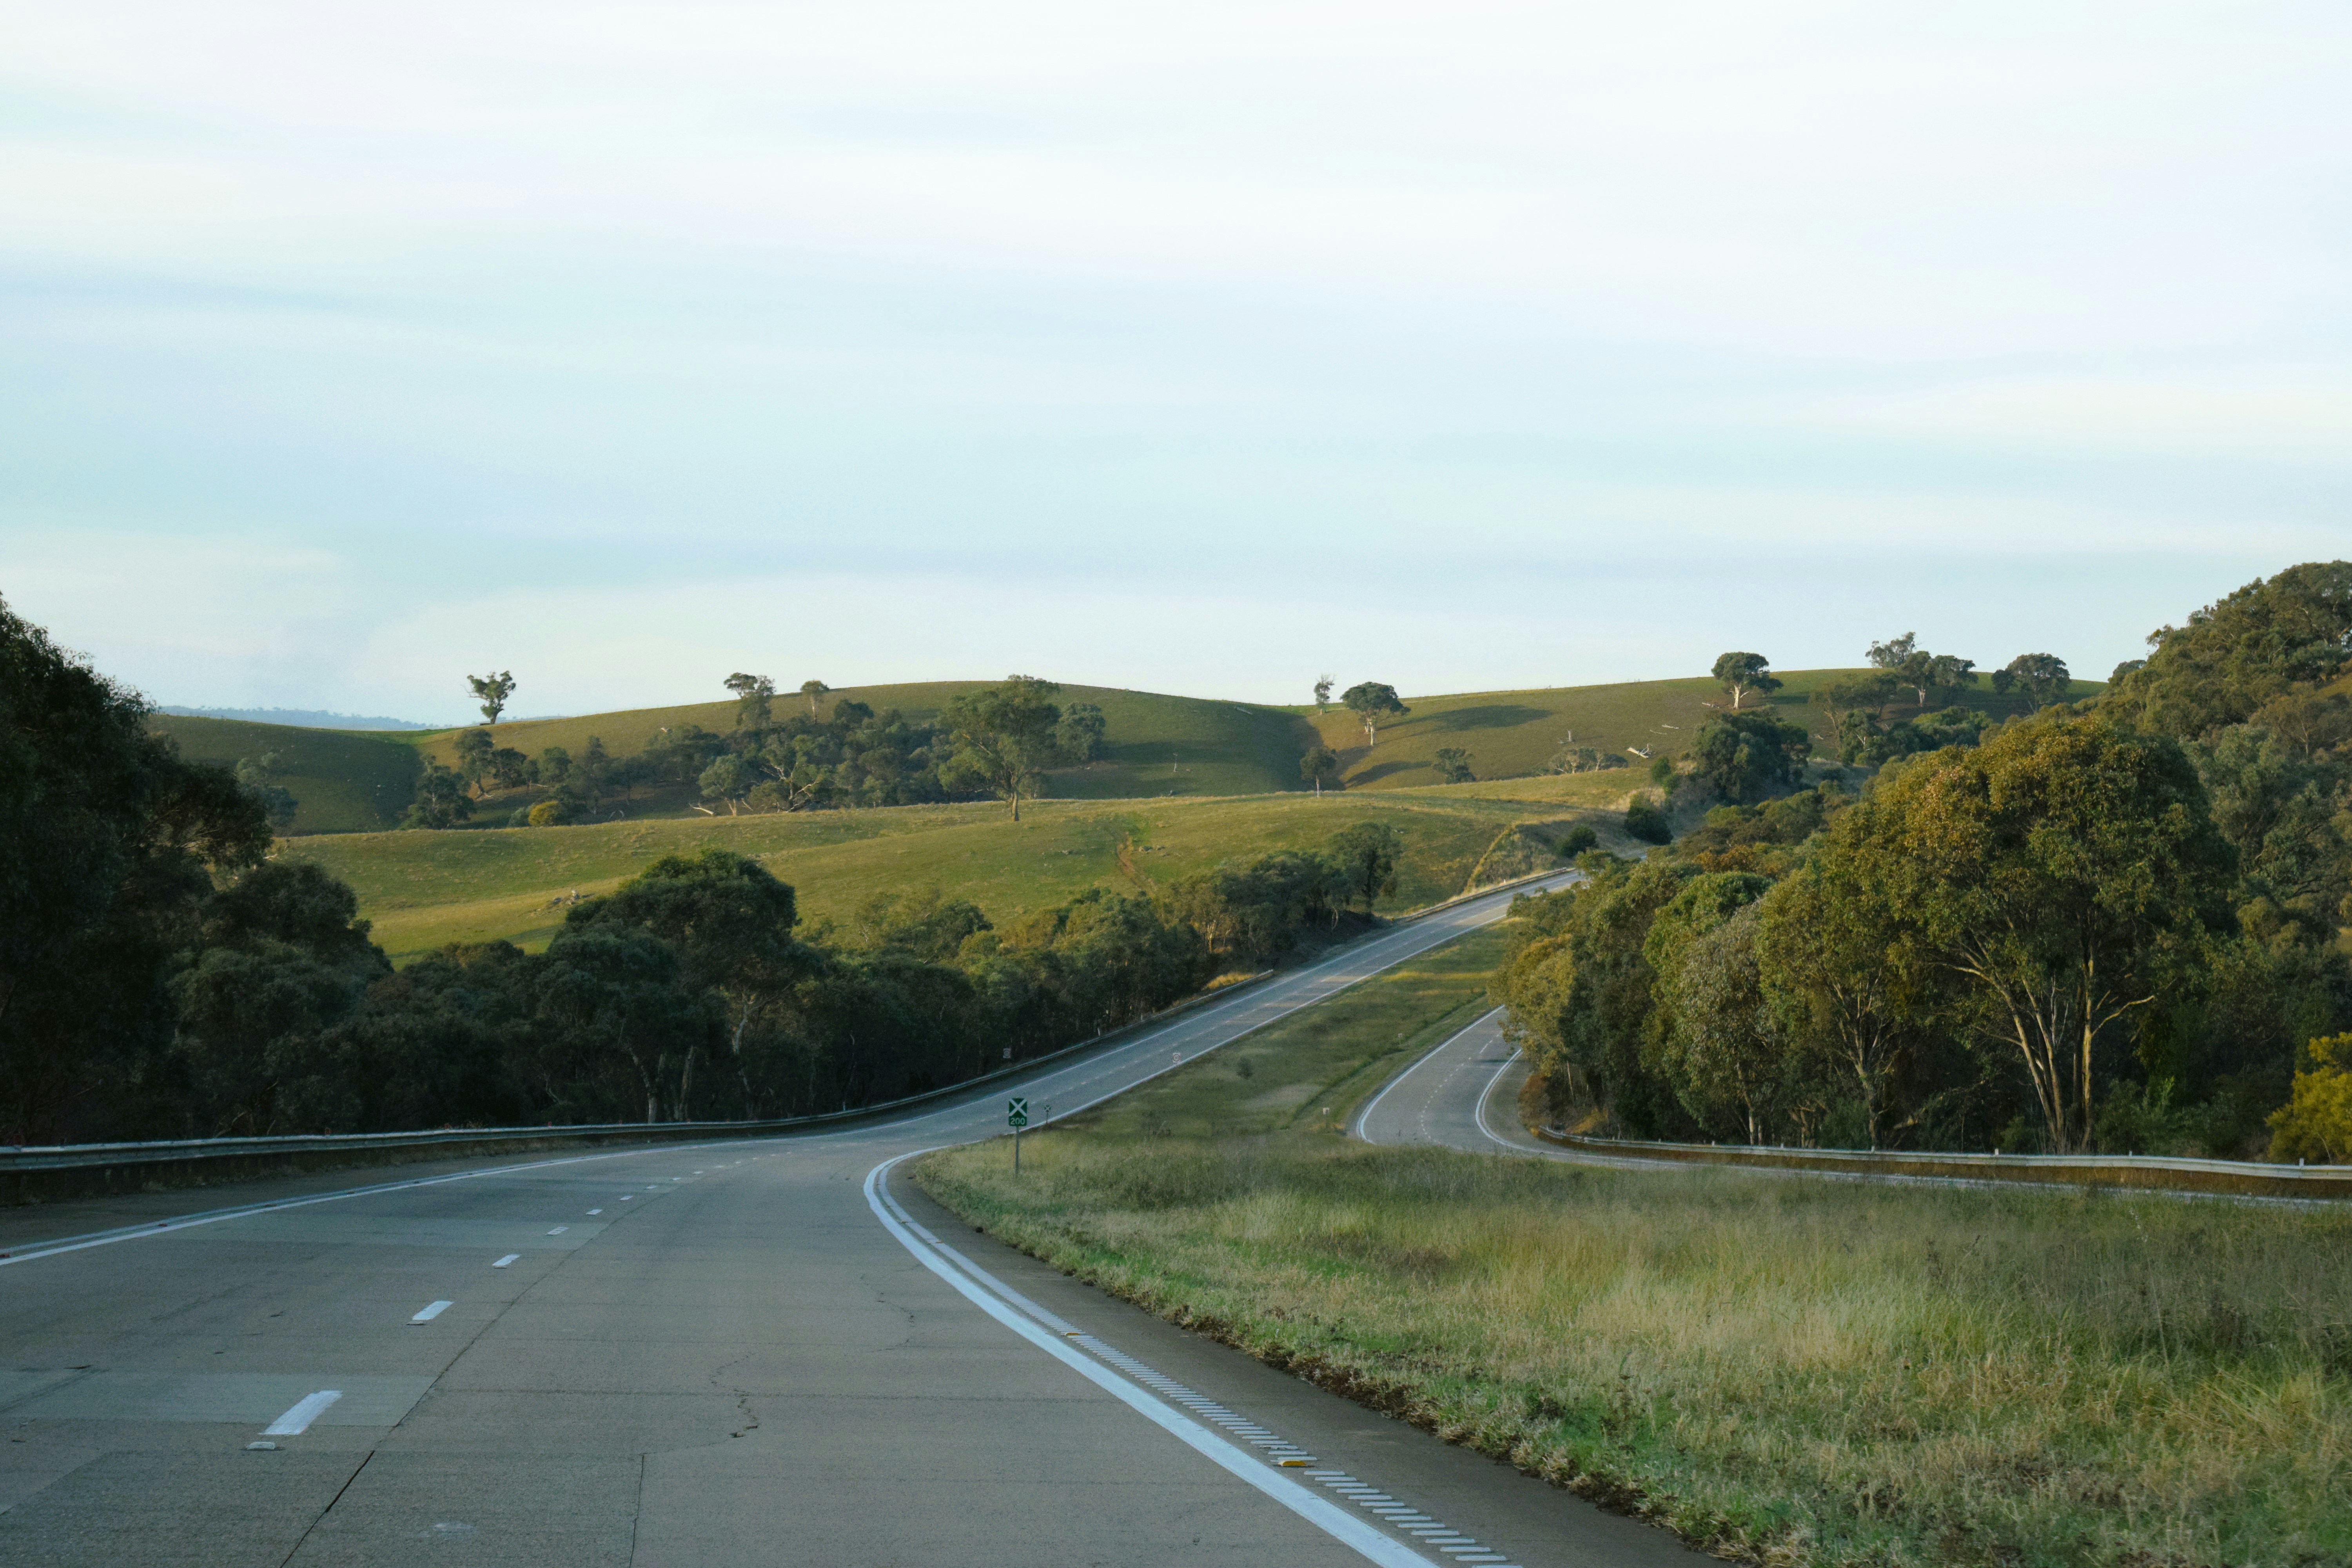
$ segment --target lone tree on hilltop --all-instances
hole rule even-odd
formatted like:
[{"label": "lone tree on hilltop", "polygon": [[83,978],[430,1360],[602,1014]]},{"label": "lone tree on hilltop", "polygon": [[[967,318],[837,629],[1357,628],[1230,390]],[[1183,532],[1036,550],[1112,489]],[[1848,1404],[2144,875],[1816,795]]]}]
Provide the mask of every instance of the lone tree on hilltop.
[{"label": "lone tree on hilltop", "polygon": [[1351,687],[1341,697],[1342,704],[1357,714],[1367,736],[1368,748],[1376,745],[1377,727],[1380,718],[1384,715],[1402,716],[1411,710],[1402,702],[1392,686],[1383,683],[1366,681]]},{"label": "lone tree on hilltop", "polygon": [[1056,734],[1063,713],[1051,699],[1061,689],[1055,682],[1015,674],[1000,684],[951,699],[941,710],[940,723],[949,735],[950,756],[941,774],[945,782],[975,784],[1007,801],[1015,822],[1023,795],[1035,797],[1046,771],[1062,760]]},{"label": "lone tree on hilltop", "polygon": [[492,675],[466,678],[472,694],[478,701],[486,721],[495,725],[518,684],[509,671],[502,671]]},{"label": "lone tree on hilltop", "polygon": [[1768,693],[1780,689],[1783,683],[1769,673],[1769,659],[1761,654],[1734,651],[1720,655],[1710,671],[1731,697],[1734,710],[1739,710],[1746,695],[1752,693]]},{"label": "lone tree on hilltop", "polygon": [[803,682],[799,689],[801,694],[808,700],[812,717],[817,713],[819,701],[833,689],[822,680],[811,679]]},{"label": "lone tree on hilltop", "polygon": [[770,721],[772,701],[776,689],[773,681],[768,677],[736,671],[724,680],[725,688],[735,693],[738,700],[735,721],[736,727],[764,728]]},{"label": "lone tree on hilltop", "polygon": [[1313,689],[1318,718],[1327,712],[1335,679],[1332,675],[1327,673],[1319,676],[1314,684]]},{"label": "lone tree on hilltop", "polygon": [[1994,690],[2004,694],[2013,688],[2020,691],[2033,710],[2063,700],[2071,684],[2071,673],[2063,659],[2047,653],[2021,654],[1990,677]]},{"label": "lone tree on hilltop", "polygon": [[1877,668],[1892,671],[1900,668],[1917,648],[1916,633],[1906,631],[1898,637],[1871,644],[1867,655],[1868,663]]},{"label": "lone tree on hilltop", "polygon": [[1318,745],[1309,749],[1301,758],[1301,776],[1312,784],[1318,795],[1321,793],[1324,780],[1328,777],[1338,786],[1339,770],[1338,755],[1328,747]]}]

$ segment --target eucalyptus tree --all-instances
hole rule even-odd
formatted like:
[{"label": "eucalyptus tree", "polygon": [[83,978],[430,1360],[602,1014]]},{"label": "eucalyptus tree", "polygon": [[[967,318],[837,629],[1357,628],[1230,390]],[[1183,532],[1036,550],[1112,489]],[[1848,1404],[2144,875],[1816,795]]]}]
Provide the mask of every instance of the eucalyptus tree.
[{"label": "eucalyptus tree", "polygon": [[1393,687],[1384,683],[1366,681],[1351,687],[1341,697],[1342,703],[1358,716],[1366,735],[1368,748],[1376,745],[1378,722],[1384,716],[1403,716],[1411,711],[1401,700]]},{"label": "eucalyptus tree", "polygon": [[2237,857],[2215,826],[2195,769],[2176,742],[2092,718],[2046,718],[2006,730],[1979,747],[1933,752],[1895,769],[1856,805],[1834,817],[1810,872],[1822,898],[1794,923],[1801,931],[1850,932],[1843,964],[1882,973],[1929,963],[1964,992],[1980,1039],[2020,1061],[2054,1150],[2081,1148],[2091,1136],[2098,1051],[2161,996],[2193,993],[2215,938],[2233,924],[2228,903]]},{"label": "eucalyptus tree", "polygon": [[517,686],[515,679],[508,670],[478,677],[468,675],[466,679],[472,695],[478,702],[486,721],[495,725]]},{"label": "eucalyptus tree", "polygon": [[1339,777],[1339,756],[1329,748],[1319,744],[1308,749],[1302,757],[1300,767],[1302,778],[1312,785],[1318,796],[1322,791],[1324,781],[1329,779],[1337,788]]},{"label": "eucalyptus tree", "polygon": [[1734,710],[1738,710],[1747,695],[1769,693],[1780,689],[1783,683],[1769,673],[1769,659],[1765,656],[1751,652],[1733,651],[1721,654],[1712,666],[1711,674],[1731,698]]},{"label": "eucalyptus tree", "polygon": [[725,679],[724,687],[736,695],[737,702],[734,721],[736,728],[764,729],[770,722],[772,702],[776,691],[774,682],[769,677],[737,671]]},{"label": "eucalyptus tree", "polygon": [[1008,803],[1013,820],[1019,821],[1021,799],[1037,795],[1047,772],[1063,759],[1056,735],[1063,713],[1052,699],[1060,692],[1057,683],[1017,674],[998,684],[952,698],[940,711],[940,725],[946,731],[948,755],[940,774],[950,785],[969,784],[983,788]]}]

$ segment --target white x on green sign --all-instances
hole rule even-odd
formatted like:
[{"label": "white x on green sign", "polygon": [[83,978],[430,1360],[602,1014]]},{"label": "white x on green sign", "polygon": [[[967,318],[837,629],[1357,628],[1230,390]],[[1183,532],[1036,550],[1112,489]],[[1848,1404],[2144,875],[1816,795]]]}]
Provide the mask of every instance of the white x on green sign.
[{"label": "white x on green sign", "polygon": [[1007,1125],[1016,1129],[1025,1127],[1030,1120],[1028,1100],[1024,1097],[1014,1097],[1008,1100]]}]

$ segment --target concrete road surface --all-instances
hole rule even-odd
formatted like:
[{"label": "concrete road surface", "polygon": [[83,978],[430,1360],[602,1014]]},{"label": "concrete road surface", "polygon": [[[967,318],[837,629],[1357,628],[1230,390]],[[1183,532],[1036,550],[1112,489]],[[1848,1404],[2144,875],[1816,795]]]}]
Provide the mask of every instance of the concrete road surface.
[{"label": "concrete road surface", "polygon": [[1171,1328],[974,1235],[890,1173],[913,1151],[999,1133],[1007,1093],[1025,1094],[1040,1116],[1066,1115],[1504,913],[1505,894],[1456,906],[1080,1060],[888,1123],[822,1135],[404,1167],[365,1187],[350,1172],[6,1212],[0,1234],[0,1563],[54,1564],[655,1564],[1577,1563],[1582,1568],[1702,1561],[1665,1538]]}]

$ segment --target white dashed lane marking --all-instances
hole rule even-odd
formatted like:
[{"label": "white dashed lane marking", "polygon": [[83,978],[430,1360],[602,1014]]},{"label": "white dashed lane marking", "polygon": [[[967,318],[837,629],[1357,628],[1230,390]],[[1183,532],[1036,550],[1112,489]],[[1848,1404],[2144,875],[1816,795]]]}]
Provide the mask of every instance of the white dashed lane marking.
[{"label": "white dashed lane marking", "polygon": [[436,1300],[414,1315],[409,1321],[419,1324],[431,1321],[455,1303],[449,1300]]},{"label": "white dashed lane marking", "polygon": [[546,1233],[550,1236],[558,1236],[565,1233],[569,1230],[569,1226],[557,1226]]},{"label": "white dashed lane marking", "polygon": [[263,1431],[265,1436],[300,1435],[329,1407],[342,1397],[341,1390],[322,1390],[310,1394],[289,1409]]},{"label": "white dashed lane marking", "polygon": [[505,1268],[520,1259],[520,1254],[509,1254],[495,1261],[490,1267],[498,1268]]}]

